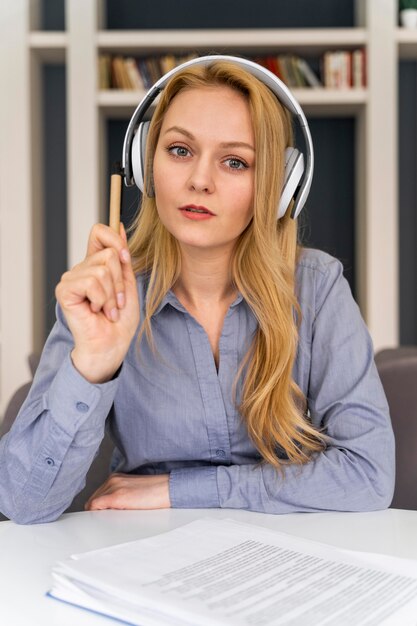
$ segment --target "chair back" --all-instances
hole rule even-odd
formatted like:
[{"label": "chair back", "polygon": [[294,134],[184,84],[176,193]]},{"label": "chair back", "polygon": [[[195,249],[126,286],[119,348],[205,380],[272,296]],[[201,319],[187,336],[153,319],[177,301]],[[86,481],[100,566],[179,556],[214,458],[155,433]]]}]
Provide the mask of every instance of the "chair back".
[{"label": "chair back", "polygon": [[382,350],[376,355],[375,360],[385,392],[389,406],[396,443],[396,478],[394,496],[391,507],[403,509],[417,510],[417,347],[413,346]]},{"label": "chair back", "polygon": [[[106,430],[105,435],[98,452],[86,476],[86,484],[84,488],[80,493],[76,495],[71,505],[67,508],[66,512],[82,511],[87,500],[106,479],[110,472],[110,467],[111,457],[114,445],[109,435]],[[32,382],[28,382],[17,389],[10,400],[6,408],[0,427],[0,437],[7,433],[10,429],[31,387]],[[31,373],[33,378],[39,362],[39,357],[31,354],[28,360]],[[0,512],[0,522],[6,519]]]}]

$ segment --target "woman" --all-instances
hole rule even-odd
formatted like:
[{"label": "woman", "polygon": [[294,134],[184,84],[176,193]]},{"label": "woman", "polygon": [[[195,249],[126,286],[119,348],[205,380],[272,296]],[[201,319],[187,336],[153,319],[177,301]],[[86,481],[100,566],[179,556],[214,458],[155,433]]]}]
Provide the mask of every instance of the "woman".
[{"label": "woman", "polygon": [[116,446],[112,475],[87,502],[87,510],[110,508],[229,507],[276,513],[334,510],[371,510],[389,506],[393,489],[394,445],[386,401],[374,366],[371,341],[342,274],[341,263],[321,252],[297,248],[296,222],[288,214],[276,222],[276,211],[283,179],[284,151],[292,142],[290,116],[265,85],[233,63],[217,62],[210,66],[187,68],[173,77],[163,92],[152,119],[147,146],[146,192],[128,244],[123,228],[118,235],[102,224],[92,228],[86,259],[63,276],[57,288],[57,322],[47,342],[31,392],[10,433],[0,443],[1,476],[0,510],[18,522],[39,522],[56,519],[80,490],[103,436],[106,419]]}]

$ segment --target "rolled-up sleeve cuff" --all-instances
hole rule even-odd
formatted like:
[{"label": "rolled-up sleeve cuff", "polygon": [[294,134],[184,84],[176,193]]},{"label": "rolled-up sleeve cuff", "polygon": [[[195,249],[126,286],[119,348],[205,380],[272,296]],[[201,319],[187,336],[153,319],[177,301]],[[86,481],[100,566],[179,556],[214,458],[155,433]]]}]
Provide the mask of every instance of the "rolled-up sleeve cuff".
[{"label": "rolled-up sleeve cuff", "polygon": [[171,471],[170,476],[169,485],[170,499],[172,508],[219,508],[220,506],[217,482],[217,467],[195,467],[193,468],[176,469]]}]

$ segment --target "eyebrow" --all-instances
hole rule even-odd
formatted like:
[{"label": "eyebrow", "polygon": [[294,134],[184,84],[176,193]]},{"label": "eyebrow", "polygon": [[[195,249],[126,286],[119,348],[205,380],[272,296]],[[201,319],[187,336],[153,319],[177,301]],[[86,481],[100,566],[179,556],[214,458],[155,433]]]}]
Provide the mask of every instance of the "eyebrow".
[{"label": "eyebrow", "polygon": [[[230,142],[223,142],[219,145],[223,148],[237,148],[241,147],[243,148],[247,148],[255,152],[255,148],[250,144],[245,142],[237,141],[232,141]],[[171,132],[178,132],[183,135],[192,140],[196,140],[195,139],[194,135],[187,130],[181,127],[177,126],[172,126],[166,130],[164,134]]]}]

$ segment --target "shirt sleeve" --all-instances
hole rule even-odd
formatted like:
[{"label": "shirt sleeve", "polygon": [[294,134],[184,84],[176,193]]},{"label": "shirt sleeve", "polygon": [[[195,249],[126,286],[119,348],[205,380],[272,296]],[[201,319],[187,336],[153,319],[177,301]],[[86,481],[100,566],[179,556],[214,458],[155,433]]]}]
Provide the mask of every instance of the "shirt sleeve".
[{"label": "shirt sleeve", "polygon": [[394,441],[387,403],[374,363],[372,342],[347,283],[342,274],[342,265],[334,259],[318,277],[315,298],[315,309],[310,336],[310,367],[307,400],[312,423],[324,430],[328,437],[328,447],[304,465],[285,464],[281,473],[269,464],[245,465],[224,465],[183,469],[171,471],[170,492],[172,507],[213,507],[238,508],[276,514],[296,512],[339,511],[366,511],[386,508],[392,501],[395,474]]},{"label": "shirt sleeve", "polygon": [[73,347],[73,340],[61,310],[57,306],[57,321],[47,341],[30,391],[11,429],[0,441],[0,509],[7,517],[19,523],[47,522],[55,519],[69,506],[75,495],[85,486],[85,477],[104,435],[105,421],[112,405],[118,382],[114,380],[104,384],[91,384],[81,376],[72,364],[70,353]]}]

